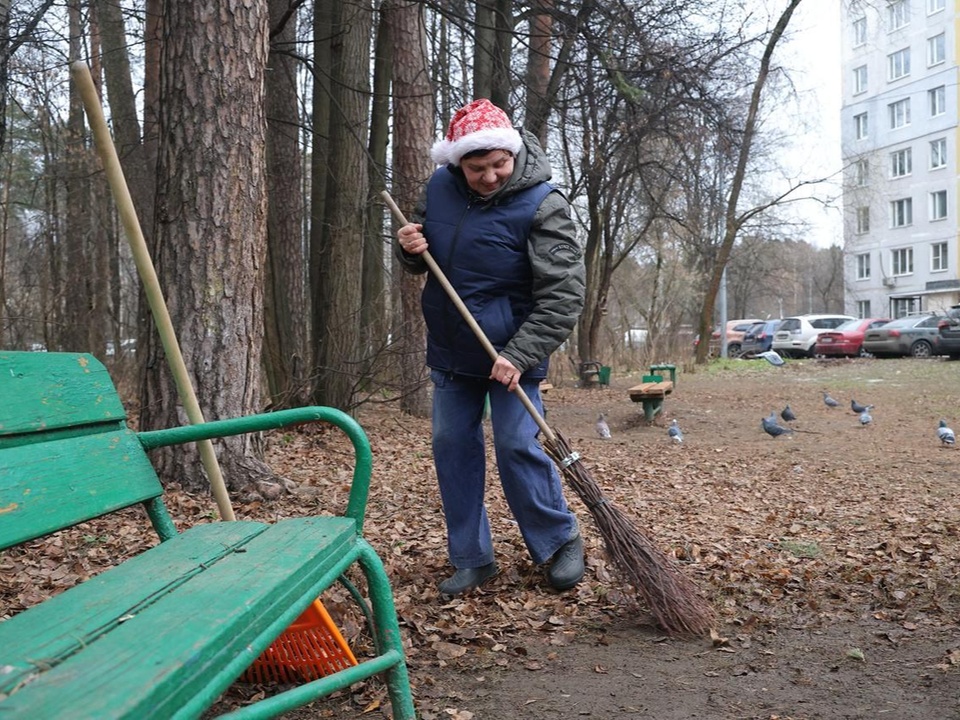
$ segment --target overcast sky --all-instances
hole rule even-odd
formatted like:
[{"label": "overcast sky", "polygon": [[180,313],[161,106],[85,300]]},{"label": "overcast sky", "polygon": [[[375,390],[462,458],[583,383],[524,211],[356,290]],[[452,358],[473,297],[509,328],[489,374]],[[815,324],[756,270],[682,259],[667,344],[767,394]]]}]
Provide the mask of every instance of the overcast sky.
[{"label": "overcast sky", "polygon": [[[800,96],[800,116],[811,120],[806,127],[797,122],[797,107],[787,104],[779,121],[784,127],[796,129],[797,141],[784,155],[785,161],[795,174],[807,178],[823,176],[838,172],[841,166],[840,141],[841,74],[840,51],[840,12],[835,0],[808,0],[800,3],[791,20],[791,40],[776,51],[783,51],[779,61],[789,69]],[[807,221],[815,225],[807,240],[823,247],[842,243],[841,215],[838,201],[832,210],[823,210],[814,202],[802,202],[797,207],[797,212]],[[810,193],[821,197],[834,196],[839,193],[839,177],[831,187],[811,189]]]}]

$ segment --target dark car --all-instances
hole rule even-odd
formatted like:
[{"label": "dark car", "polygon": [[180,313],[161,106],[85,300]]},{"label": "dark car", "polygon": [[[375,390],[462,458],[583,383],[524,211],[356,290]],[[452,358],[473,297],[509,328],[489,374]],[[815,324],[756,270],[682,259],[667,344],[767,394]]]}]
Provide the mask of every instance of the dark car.
[{"label": "dark car", "polygon": [[928,357],[940,353],[940,338],[938,330],[938,323],[942,316],[934,315],[919,315],[903,317],[893,320],[879,327],[867,330],[863,342],[863,349],[877,357],[894,357],[899,356]]},{"label": "dark car", "polygon": [[941,353],[947,355],[953,360],[960,359],[960,305],[955,305],[950,308],[945,316],[940,318],[938,324],[938,329]]},{"label": "dark car", "polygon": [[741,344],[740,356],[748,358],[755,357],[758,353],[765,352],[771,349],[774,334],[781,321],[780,319],[776,319],[763,322],[754,323],[745,333]]},{"label": "dark car", "polygon": [[854,357],[865,354],[862,345],[865,334],[867,330],[879,327],[889,322],[891,318],[866,318],[847,321],[833,330],[820,333],[817,337],[815,345],[815,354],[827,356]]}]

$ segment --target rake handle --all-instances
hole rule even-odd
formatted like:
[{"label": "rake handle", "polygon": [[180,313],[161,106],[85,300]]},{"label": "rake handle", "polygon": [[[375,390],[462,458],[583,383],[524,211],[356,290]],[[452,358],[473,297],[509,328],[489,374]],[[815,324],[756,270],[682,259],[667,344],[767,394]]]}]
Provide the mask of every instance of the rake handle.
[{"label": "rake handle", "polygon": [[[428,250],[425,250],[421,256],[465,321],[474,333],[489,356],[495,362],[500,355],[488,338]],[[552,444],[556,444],[556,436],[520,385],[518,384],[514,391],[525,408],[533,418],[548,442]],[[387,190],[383,190],[380,194],[396,220],[402,225],[410,224]]]}]

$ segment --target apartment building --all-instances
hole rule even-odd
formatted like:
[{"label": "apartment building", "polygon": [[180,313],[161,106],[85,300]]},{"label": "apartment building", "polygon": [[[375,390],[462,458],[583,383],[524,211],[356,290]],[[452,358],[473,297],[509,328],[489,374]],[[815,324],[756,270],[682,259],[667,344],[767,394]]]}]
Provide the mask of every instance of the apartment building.
[{"label": "apartment building", "polygon": [[957,172],[960,141],[958,134],[958,0],[855,0],[839,3],[842,20],[842,127],[845,287],[846,312],[861,317],[884,316],[897,317],[918,312],[941,311],[960,302],[960,263],[958,259],[958,231],[960,219]]}]

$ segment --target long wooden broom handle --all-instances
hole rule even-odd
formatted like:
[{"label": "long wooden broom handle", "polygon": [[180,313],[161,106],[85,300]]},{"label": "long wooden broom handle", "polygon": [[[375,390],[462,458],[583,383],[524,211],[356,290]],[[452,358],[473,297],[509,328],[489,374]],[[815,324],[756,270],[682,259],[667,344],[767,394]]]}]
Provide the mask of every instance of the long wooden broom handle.
[{"label": "long wooden broom handle", "polygon": [[[191,382],[168,310],[136,213],[117,153],[104,117],[100,101],[87,64],[81,60],[71,64],[71,71],[78,87],[110,187],[148,300],[173,377],[190,424],[203,424],[204,418]],[[222,519],[232,521],[235,517],[211,440],[197,441],[198,450]]]},{"label": "long wooden broom handle", "polygon": [[[420,255],[439,282],[490,357],[495,363],[499,354],[447,278],[428,250]],[[526,409],[534,419],[546,439],[552,444],[556,444],[556,435],[547,424],[545,420],[535,407],[519,383],[514,391]],[[389,193],[385,189],[381,195],[397,221],[402,225],[409,224],[406,218]]]}]

